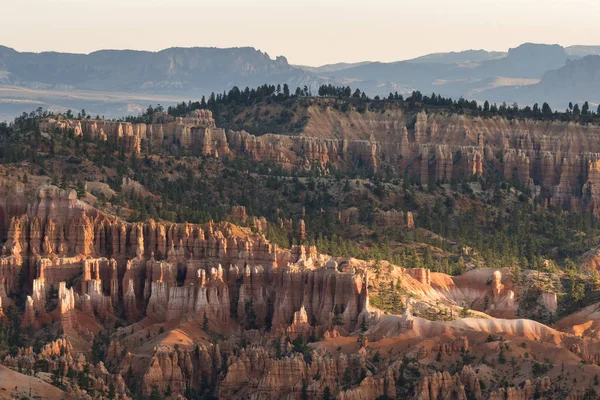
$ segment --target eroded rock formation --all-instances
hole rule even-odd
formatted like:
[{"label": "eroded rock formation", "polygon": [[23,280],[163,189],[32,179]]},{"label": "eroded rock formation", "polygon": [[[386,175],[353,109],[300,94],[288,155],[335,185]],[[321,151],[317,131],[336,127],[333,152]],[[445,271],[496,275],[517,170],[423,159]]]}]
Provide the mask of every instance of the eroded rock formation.
[{"label": "eroded rock formation", "polygon": [[[425,185],[435,182],[465,181],[471,177],[499,172],[506,180],[514,180],[543,200],[543,204],[579,210],[589,208],[600,216],[600,145],[596,139],[600,133],[600,127],[570,123],[511,120],[500,118],[475,118],[463,115],[419,112],[414,118],[400,110],[391,110],[383,114],[369,111],[341,113],[329,108],[323,109],[314,106],[309,108],[311,118],[300,136],[292,136],[271,134],[256,136],[246,132],[227,131],[216,128],[210,111],[198,110],[188,117],[176,119],[165,115],[152,125],[98,120],[47,120],[40,125],[43,131],[72,131],[76,135],[88,135],[94,139],[121,142],[125,152],[150,152],[159,148],[181,153],[239,156],[278,163],[287,168],[319,168],[325,171],[331,166],[342,169],[367,167],[369,170],[416,176]],[[415,127],[407,129],[413,122]]]}]

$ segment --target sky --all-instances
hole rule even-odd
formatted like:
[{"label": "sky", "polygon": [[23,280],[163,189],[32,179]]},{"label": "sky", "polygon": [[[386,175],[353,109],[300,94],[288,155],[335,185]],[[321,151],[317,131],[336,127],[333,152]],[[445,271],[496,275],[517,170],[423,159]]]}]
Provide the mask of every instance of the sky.
[{"label": "sky", "polygon": [[505,51],[524,42],[559,44],[566,46],[578,44],[600,44],[600,1],[596,0],[344,0],[63,0],[0,0],[0,44],[22,51],[51,51],[86,53],[101,49],[131,49],[155,51],[170,47],[228,47],[251,46],[266,52],[272,57],[284,55],[291,64],[316,65],[339,62],[376,61],[394,61],[412,58],[429,53],[478,49]]}]

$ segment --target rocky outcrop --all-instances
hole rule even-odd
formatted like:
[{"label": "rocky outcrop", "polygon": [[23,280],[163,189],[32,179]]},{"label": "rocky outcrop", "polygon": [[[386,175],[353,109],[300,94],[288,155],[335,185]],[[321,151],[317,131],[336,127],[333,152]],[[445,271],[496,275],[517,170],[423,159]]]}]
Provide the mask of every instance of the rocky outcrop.
[{"label": "rocky outcrop", "polygon": [[466,399],[465,388],[458,374],[451,376],[447,370],[443,372],[435,372],[432,376],[426,377],[420,382],[416,390],[416,400],[436,400],[440,398],[449,398]]},{"label": "rocky outcrop", "polygon": [[[155,388],[160,392],[183,393],[187,388],[200,389],[216,385],[216,396],[221,399],[230,398],[240,398],[250,394],[256,399],[267,399],[287,397],[298,398],[304,390],[311,398],[321,398],[327,387],[334,394],[341,388],[338,383],[345,376],[354,380],[358,378],[367,363],[364,351],[349,357],[342,353],[337,357],[321,350],[313,350],[308,357],[284,350],[284,354],[278,355],[271,346],[252,345],[233,352],[221,349],[216,345],[205,346],[200,345],[193,351],[177,349],[167,346],[159,346],[155,348],[149,365],[142,374],[142,392],[147,395]],[[346,399],[364,399],[377,398],[386,394],[391,400],[396,397],[394,372],[392,368],[388,368],[376,376],[367,371],[355,387],[341,392],[339,396]],[[219,373],[223,378],[214,380]]]},{"label": "rocky outcrop", "polygon": [[415,268],[413,269],[406,269],[406,273],[408,274],[416,280],[421,283],[425,285],[431,285],[431,272],[429,269],[421,268]]},{"label": "rocky outcrop", "polygon": [[278,398],[288,393],[299,395],[302,389],[302,381],[306,381],[307,391],[313,397],[322,396],[323,390],[328,386],[332,392],[337,388],[336,377],[341,377],[346,367],[344,359],[336,359],[330,356],[314,354],[311,358],[312,362],[306,362],[302,356],[298,353],[278,359],[269,354],[263,347],[254,347],[242,351],[238,357],[230,357],[228,361],[227,372],[224,379],[219,384],[219,398],[227,398],[242,388],[257,393],[261,393],[261,398]]},{"label": "rocky outcrop", "polygon": [[392,210],[385,211],[379,210],[376,215],[376,220],[379,225],[387,226],[391,226],[396,225],[404,226],[410,229],[414,228],[414,220],[413,213],[409,211],[407,212]]},{"label": "rocky outcrop", "polygon": [[473,368],[469,365],[465,365],[459,374],[451,375],[447,371],[441,372],[437,372],[430,376],[423,378],[416,388],[416,394],[415,399],[422,400],[433,400],[450,398],[463,399],[471,398],[479,400],[486,398],[497,400],[524,399],[531,399],[536,389],[542,394],[551,388],[551,380],[547,377],[536,379],[533,383],[527,379],[520,387],[501,388],[495,391],[491,391],[488,396],[483,395],[479,379]]},{"label": "rocky outcrop", "polygon": [[441,353],[447,355],[453,353],[464,352],[469,349],[469,343],[467,337],[463,336],[464,337],[459,337],[448,342],[439,342],[432,347],[432,352],[437,353]]},{"label": "rocky outcrop", "polygon": [[62,328],[66,331],[67,330],[71,330],[77,323],[75,311],[75,301],[73,288],[66,289],[66,282],[61,282],[59,288],[58,298],[59,304],[59,310],[61,321]]},{"label": "rocky outcrop", "polygon": [[[15,356],[7,355],[2,363],[12,368],[22,370],[26,373],[41,372],[55,375],[58,382],[68,382],[72,374],[77,374],[79,383],[85,381],[87,388],[91,389],[102,397],[111,395],[115,398],[125,400],[130,399],[123,377],[118,374],[110,374],[102,362],[95,364],[88,362],[83,354],[74,354],[71,342],[66,338],[60,338],[45,345],[36,353],[32,347],[20,348]],[[76,398],[85,399],[92,398],[76,383],[71,383],[67,391],[69,398]]]},{"label": "rocky outcrop", "polygon": [[548,311],[552,313],[556,313],[558,306],[558,297],[556,293],[548,292],[543,292],[541,295],[540,300],[543,305]]},{"label": "rocky outcrop", "polygon": [[[105,120],[80,120],[50,119],[40,123],[40,131],[45,132],[59,132],[76,136],[86,136],[95,140],[112,141],[120,144],[125,152],[140,153],[143,148],[150,151],[166,147],[173,143],[177,143],[184,148],[192,148],[196,147],[207,154],[211,154],[210,139],[204,138],[216,134],[224,134],[223,130],[216,130],[212,113],[208,110],[196,110],[186,117],[182,118],[167,117],[163,118],[156,117],[164,123],[156,123],[152,124],[124,122]],[[209,142],[207,148],[205,142]]]},{"label": "rocky outcrop", "polygon": [[390,399],[396,399],[396,393],[395,382],[392,370],[390,368],[384,377],[378,378],[374,378],[370,372],[367,372],[367,376],[361,381],[358,387],[340,392],[338,396],[338,400],[352,400],[375,399],[383,397]]},{"label": "rocky outcrop", "polygon": [[[489,395],[490,400],[500,400],[523,399],[533,398],[535,392],[537,391],[543,393],[551,389],[551,382],[548,376],[534,380],[533,384],[530,380],[526,380],[521,387],[517,387],[501,388],[495,391],[492,391]],[[567,398],[578,398],[572,394]]]},{"label": "rocky outcrop", "polygon": [[161,392],[159,393],[164,393],[170,390],[176,393],[184,393],[186,386],[186,376],[191,378],[194,370],[191,362],[189,353],[186,352],[182,361],[183,366],[187,373],[185,375],[180,365],[179,357],[179,353],[171,351],[169,348],[165,349],[156,348],[154,352],[151,362],[142,379],[142,392],[148,396],[155,387]]},{"label": "rocky outcrop", "polygon": [[[342,273],[333,268],[312,269],[295,265],[279,268],[257,266],[241,268],[233,265],[226,269],[221,266],[209,267],[196,260],[189,260],[186,265],[186,285],[179,287],[166,271],[173,270],[172,263],[149,260],[148,266],[160,265],[157,270],[146,275],[147,301],[146,314],[158,320],[178,319],[186,315],[193,315],[210,320],[215,325],[227,323],[232,317],[249,326],[260,327],[267,325],[293,336],[308,336],[316,323],[322,331],[331,328],[335,318],[350,332],[371,318],[367,300],[367,281],[365,276],[349,273]],[[235,309],[231,306],[234,300],[238,300]]]}]

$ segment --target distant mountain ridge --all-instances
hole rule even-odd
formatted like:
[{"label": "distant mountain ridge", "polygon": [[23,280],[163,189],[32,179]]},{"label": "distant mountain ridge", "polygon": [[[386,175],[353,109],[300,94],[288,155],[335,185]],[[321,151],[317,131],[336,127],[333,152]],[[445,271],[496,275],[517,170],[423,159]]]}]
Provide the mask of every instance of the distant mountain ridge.
[{"label": "distant mountain ridge", "polygon": [[527,88],[522,88],[515,91],[515,95],[527,103],[544,100],[559,105],[564,108],[569,101],[580,104],[586,101],[590,101],[595,104],[600,103],[600,55],[589,55],[579,59],[567,61],[566,65],[558,69],[547,71],[538,84]]},{"label": "distant mountain ridge", "polygon": [[600,46],[569,46],[526,43],[504,52],[476,50],[429,54],[409,60],[390,62],[337,63],[314,67],[290,65],[285,57],[280,56],[273,59],[266,53],[250,47],[224,48],[170,48],[155,52],[131,50],[102,50],[87,54],[48,52],[37,53],[21,52],[0,45],[0,120],[20,114],[24,107],[41,107],[55,110],[82,109],[113,117],[139,112],[150,104],[160,102],[165,105],[184,100],[195,100],[212,92],[219,93],[236,86],[242,88],[270,84],[288,83],[291,89],[307,86],[315,93],[321,84],[346,85],[363,90],[370,96],[387,96],[391,91],[406,95],[415,90],[428,94],[432,92],[455,98],[463,97],[480,101],[531,103],[547,101],[554,107],[562,107],[570,101],[588,100],[600,104],[600,94],[596,82],[600,67],[593,55],[600,55]]},{"label": "distant mountain ridge", "polygon": [[281,56],[271,60],[268,54],[249,47],[220,49],[216,48],[171,48],[156,52],[128,50],[102,50],[87,54],[76,54],[49,52],[39,53],[22,53],[6,47],[0,47],[0,83],[37,88],[55,88],[116,91],[205,94],[214,91],[219,92],[234,85],[243,86],[256,86],[266,83],[288,83],[298,85],[315,85],[315,79],[305,71],[290,66],[286,58]]},{"label": "distant mountain ridge", "polygon": [[[581,87],[577,88],[569,86],[579,80],[571,77],[561,84],[558,80],[562,78],[567,79],[567,75],[558,75],[556,83],[540,82],[548,73],[546,80],[550,79],[552,72],[567,67],[571,62],[575,66],[579,65],[578,61],[589,54],[600,54],[600,46],[573,46],[565,48],[559,45],[525,43],[517,47],[509,49],[507,53],[481,50],[471,50],[458,52],[431,54],[409,60],[385,63],[374,62],[323,74],[329,77],[347,81],[369,93],[384,95],[390,92],[409,93],[415,89],[427,94],[432,92],[454,97],[464,97],[481,101],[533,103],[547,101],[557,107],[572,101],[584,99],[600,103],[600,92],[585,88],[585,84],[580,82]],[[593,72],[595,65],[588,65],[585,76],[595,76]]]},{"label": "distant mountain ridge", "polygon": [[463,63],[472,63],[479,62],[501,58],[506,56],[508,52],[501,52],[481,50],[464,50],[466,51],[439,53],[435,53],[429,54],[412,59],[407,61],[415,62],[438,63],[444,64]]},{"label": "distant mountain ridge", "polygon": [[578,57],[582,57],[590,55],[600,55],[600,46],[573,45],[575,46],[571,46],[564,48],[569,56]]},{"label": "distant mountain ridge", "polygon": [[[472,85],[473,81],[495,77],[517,78],[524,79],[539,79],[548,70],[562,67],[569,57],[564,48],[557,45],[541,45],[528,43],[509,50],[504,57],[498,54],[477,51],[431,55],[411,60],[388,63],[382,63],[376,62],[327,74],[327,76],[357,80],[365,82],[365,90],[369,90],[369,86],[386,87],[408,91],[416,89],[426,92],[434,91],[453,96],[462,95],[465,91],[463,85]],[[434,60],[444,60],[438,63]],[[456,83],[463,84],[456,87]]]},{"label": "distant mountain ridge", "polygon": [[299,65],[294,65],[294,67],[316,74],[323,73],[335,72],[368,64],[373,63],[370,61],[362,61],[364,62],[346,63],[342,62],[333,64],[327,64],[320,66],[315,67],[311,66]]}]

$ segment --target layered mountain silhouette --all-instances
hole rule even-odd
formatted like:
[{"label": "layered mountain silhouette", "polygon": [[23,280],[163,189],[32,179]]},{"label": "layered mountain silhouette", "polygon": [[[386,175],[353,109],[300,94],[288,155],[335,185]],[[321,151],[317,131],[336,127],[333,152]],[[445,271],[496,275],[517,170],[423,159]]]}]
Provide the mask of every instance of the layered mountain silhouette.
[{"label": "layered mountain silhouette", "polygon": [[268,54],[250,47],[234,48],[171,48],[156,52],[127,50],[103,50],[87,54],[73,54],[52,52],[28,53],[0,46],[0,119],[19,113],[25,109],[38,107],[86,109],[111,116],[135,113],[149,104],[161,103],[168,104],[228,90],[232,87],[255,87],[262,84],[288,83],[291,88],[308,86],[315,93],[318,86],[325,83],[358,87],[372,96],[385,96],[390,92],[409,93],[414,90],[482,101],[530,103],[547,101],[555,107],[562,107],[570,101],[600,102],[598,83],[600,46],[562,46],[527,43],[505,52],[478,50],[431,54],[410,60],[386,63],[378,62],[340,63],[316,67],[292,66],[283,55],[272,59]]},{"label": "layered mountain silhouette", "polygon": [[[480,51],[468,51],[453,53],[434,54],[411,60],[389,63],[370,63],[342,70],[325,73],[324,75],[353,81],[369,92],[402,91],[420,90],[425,93],[435,92],[450,96],[473,98],[480,100],[486,99],[486,92],[490,91],[491,101],[519,101],[523,98],[512,97],[506,92],[507,88],[514,89],[535,84],[548,71],[564,67],[567,61],[578,57],[569,54],[569,50],[557,45],[545,45],[526,43],[505,53]],[[525,95],[524,91],[515,91],[515,95]],[[501,92],[496,88],[505,88]]]},{"label": "layered mountain silhouette", "polygon": [[60,87],[93,90],[171,93],[198,93],[203,94],[227,89],[234,85],[255,86],[268,82],[286,82],[299,85],[314,84],[312,76],[301,70],[290,66],[285,57],[278,57],[273,60],[267,54],[249,47],[224,49],[212,48],[171,48],[156,52],[124,50],[102,50],[87,55],[50,52],[38,53],[21,53],[6,47],[0,47],[0,83],[31,87],[54,88]]}]

